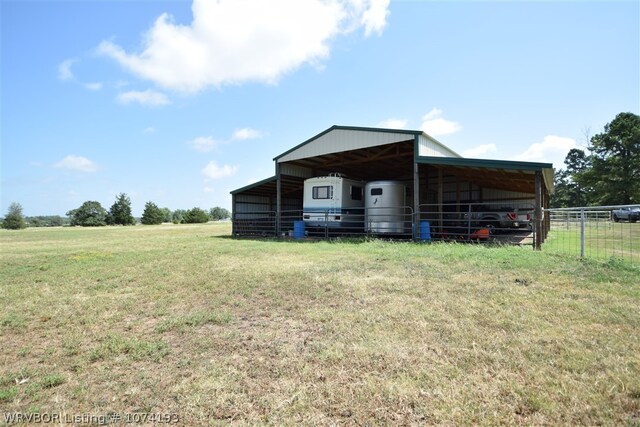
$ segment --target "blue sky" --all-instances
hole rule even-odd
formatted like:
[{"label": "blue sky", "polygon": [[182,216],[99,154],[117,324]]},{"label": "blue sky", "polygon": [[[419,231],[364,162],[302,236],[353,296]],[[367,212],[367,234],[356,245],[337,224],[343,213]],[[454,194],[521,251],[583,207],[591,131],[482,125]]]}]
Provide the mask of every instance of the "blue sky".
[{"label": "blue sky", "polygon": [[64,214],[87,200],[98,200],[107,210],[121,191],[130,195],[135,215],[140,216],[146,200],[171,209],[231,207],[229,191],[274,174],[272,158],[333,125],[373,126],[421,129],[466,157],[552,162],[558,168],[569,148],[586,145],[585,133],[596,134],[621,111],[640,112],[640,3],[636,1],[447,2],[366,0],[174,1],[1,1],[1,210],[3,215],[12,201],[21,203],[26,215]]}]

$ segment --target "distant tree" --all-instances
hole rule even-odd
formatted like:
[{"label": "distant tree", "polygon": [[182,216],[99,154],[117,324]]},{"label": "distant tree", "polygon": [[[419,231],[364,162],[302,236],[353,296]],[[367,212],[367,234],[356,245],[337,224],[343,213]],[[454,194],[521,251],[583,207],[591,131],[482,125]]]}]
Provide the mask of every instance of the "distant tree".
[{"label": "distant tree", "polygon": [[163,213],[163,222],[172,222],[172,211],[168,208],[164,207],[166,208],[161,208],[161,210]]},{"label": "distant tree", "polygon": [[19,203],[13,202],[9,207],[6,215],[2,223],[2,227],[6,229],[17,230],[26,228],[27,225],[24,217],[22,207]]},{"label": "distant tree", "polygon": [[60,226],[64,225],[64,220],[61,216],[56,215],[52,216],[42,216],[24,217],[30,227],[49,227]]},{"label": "distant tree", "polygon": [[185,215],[187,211],[182,209],[177,209],[173,211],[171,221],[175,224],[179,224],[183,222],[184,216]]},{"label": "distant tree", "polygon": [[568,180],[570,176],[566,170],[562,169],[554,169],[554,186],[555,190],[550,196],[550,208],[558,208],[569,207],[571,206],[568,201],[569,197],[568,194],[569,190],[568,185]]},{"label": "distant tree", "polygon": [[162,224],[164,217],[164,212],[153,202],[150,201],[145,204],[145,207],[141,219],[141,223],[147,225],[153,225]]},{"label": "distant tree", "polygon": [[25,217],[26,222],[29,227],[46,227],[47,223],[41,217],[35,216],[37,217]]},{"label": "distant tree", "polygon": [[102,226],[106,225],[107,212],[98,201],[86,201],[79,208],[66,212],[71,221],[71,225],[90,226]]},{"label": "distant tree", "polygon": [[195,207],[195,208],[189,210],[184,214],[182,223],[204,223],[208,222],[209,218],[208,213],[203,210],[199,208]]},{"label": "distant tree", "polygon": [[555,191],[551,198],[550,206],[555,208],[562,207],[572,207],[585,206],[589,204],[591,199],[591,195],[593,191],[586,181],[584,174],[590,167],[590,159],[582,149],[571,149],[564,160],[565,168],[555,171],[554,176]]},{"label": "distant tree", "polygon": [[53,227],[58,226],[63,226],[64,224],[64,220],[61,216],[55,215],[57,216],[52,216],[49,225]]},{"label": "distant tree", "polygon": [[640,116],[628,112],[618,114],[613,121],[605,125],[603,133],[597,134],[591,138],[591,145],[589,146],[591,167],[580,175],[583,182],[593,187],[593,203],[602,205],[617,204],[631,204],[640,202]]},{"label": "distant tree", "polygon": [[565,159],[565,169],[557,171],[554,176],[556,192],[551,198],[551,207],[567,207],[601,205],[635,204],[640,203],[640,155],[640,116],[630,113],[619,113],[612,122],[605,125],[604,132],[589,138],[589,130],[584,131],[589,143],[588,154],[579,149],[571,149]]},{"label": "distant tree", "polygon": [[219,207],[215,207],[210,209],[209,214],[211,220],[221,220],[229,218],[231,215],[229,211],[227,209]]},{"label": "distant tree", "polygon": [[131,202],[129,197],[125,193],[121,193],[116,197],[116,201],[114,203],[111,207],[107,217],[107,223],[111,225],[135,225],[136,222],[134,217],[132,216],[131,207]]}]

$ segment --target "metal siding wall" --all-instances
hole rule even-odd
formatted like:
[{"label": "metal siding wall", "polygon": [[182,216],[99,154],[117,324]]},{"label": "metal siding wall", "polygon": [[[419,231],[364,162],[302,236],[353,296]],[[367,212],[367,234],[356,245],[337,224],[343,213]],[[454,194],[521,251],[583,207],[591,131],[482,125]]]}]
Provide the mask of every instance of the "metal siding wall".
[{"label": "metal siding wall", "polygon": [[303,201],[299,199],[282,199],[281,203],[282,205],[282,211],[302,210],[303,206]]},{"label": "metal siding wall", "polygon": [[[455,203],[457,200],[456,188],[457,189],[455,178],[446,175],[443,180],[443,203]],[[480,200],[480,191],[477,185],[471,185],[470,189],[468,181],[460,181],[460,193],[459,197],[461,202],[475,200]],[[438,185],[437,177],[431,177],[428,181],[428,188],[432,189],[436,189]]]},{"label": "metal siding wall", "polygon": [[491,200],[514,199],[518,199],[529,198],[533,200],[536,196],[534,194],[528,193],[517,192],[502,190],[487,188],[483,188],[482,192],[482,196],[484,200]]},{"label": "metal siding wall", "polygon": [[461,157],[454,152],[447,148],[435,142],[428,138],[423,135],[419,135],[419,156],[440,157],[454,157],[458,158]]},{"label": "metal siding wall", "polygon": [[352,130],[336,129],[278,159],[279,164],[283,162],[326,154],[358,149],[388,144],[396,142],[405,141],[413,139],[413,135],[407,134],[380,132]]},{"label": "metal siding wall", "polygon": [[304,167],[283,163],[280,167],[281,174],[291,176],[303,178],[309,178],[313,177],[313,173],[312,169]]},{"label": "metal siding wall", "polygon": [[270,203],[270,197],[262,196],[244,195],[240,194],[236,196],[236,203],[234,209],[237,219],[248,219],[257,217],[266,212],[274,210],[273,206]]}]

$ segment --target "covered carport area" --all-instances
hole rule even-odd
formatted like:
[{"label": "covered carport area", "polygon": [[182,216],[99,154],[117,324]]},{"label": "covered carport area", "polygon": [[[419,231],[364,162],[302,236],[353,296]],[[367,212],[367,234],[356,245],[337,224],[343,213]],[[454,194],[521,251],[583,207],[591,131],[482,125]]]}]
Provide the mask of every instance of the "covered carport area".
[{"label": "covered carport area", "polygon": [[548,194],[553,185],[551,164],[477,159],[465,159],[421,131],[334,126],[274,158],[276,172],[275,176],[232,192],[234,235],[263,235],[286,236],[291,234],[294,221],[302,219],[304,179],[336,173],[360,181],[388,180],[400,181],[406,185],[407,193],[406,203],[412,214],[412,238],[420,239],[419,221],[430,221],[435,230],[444,228],[448,216],[455,214],[459,217],[474,204],[491,202],[500,204],[529,203],[535,212],[535,221],[541,221],[536,228],[536,242],[541,243],[546,235],[542,222],[542,207],[548,206]]},{"label": "covered carport area", "polygon": [[[417,221],[429,220],[436,239],[454,240],[459,235],[471,236],[483,218],[501,218],[509,215],[518,215],[506,227],[500,219],[486,219],[488,226],[495,229],[498,241],[522,244],[530,244],[538,248],[546,238],[550,225],[548,218],[544,218],[542,213],[549,205],[549,195],[553,188],[553,169],[551,164],[546,163],[524,162],[481,159],[420,157],[417,160],[420,183],[419,207]],[[462,231],[457,233],[451,229]]]}]

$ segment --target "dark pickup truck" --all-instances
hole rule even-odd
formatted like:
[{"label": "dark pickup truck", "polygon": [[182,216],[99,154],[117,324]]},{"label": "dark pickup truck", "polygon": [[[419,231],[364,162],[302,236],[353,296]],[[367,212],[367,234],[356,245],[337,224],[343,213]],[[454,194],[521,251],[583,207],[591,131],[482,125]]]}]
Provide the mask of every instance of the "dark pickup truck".
[{"label": "dark pickup truck", "polygon": [[[531,227],[531,222],[533,215],[533,207],[520,208],[516,209],[511,207],[492,207],[485,205],[475,205],[472,209],[471,217],[473,221],[473,226],[480,226],[492,228],[513,229]],[[467,218],[466,214],[464,217]]]},{"label": "dark pickup truck", "polygon": [[629,221],[630,223],[634,223],[640,220],[640,206],[633,207],[624,207],[611,211],[611,218],[614,222],[625,221]]}]

